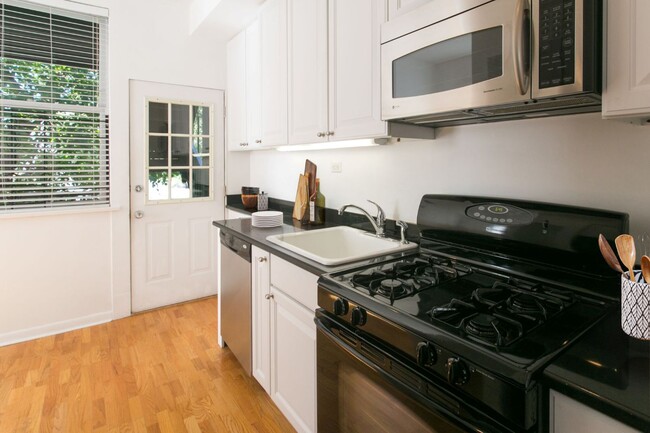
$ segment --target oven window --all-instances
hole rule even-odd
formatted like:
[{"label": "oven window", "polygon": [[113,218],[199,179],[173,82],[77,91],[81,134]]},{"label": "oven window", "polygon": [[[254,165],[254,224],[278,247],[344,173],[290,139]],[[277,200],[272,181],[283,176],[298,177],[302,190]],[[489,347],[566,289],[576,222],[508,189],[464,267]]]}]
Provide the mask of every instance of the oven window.
[{"label": "oven window", "polygon": [[502,59],[503,55],[502,32],[502,27],[498,26],[449,39],[423,48],[397,59],[392,62],[393,74],[393,98],[399,98],[433,94],[459,88],[478,83],[501,76],[503,72]]},{"label": "oven window", "polygon": [[318,387],[318,405],[317,412],[319,433],[390,433],[394,432],[415,433],[456,433],[467,431],[426,407],[382,377],[374,370],[335,344],[319,330],[317,337]]}]

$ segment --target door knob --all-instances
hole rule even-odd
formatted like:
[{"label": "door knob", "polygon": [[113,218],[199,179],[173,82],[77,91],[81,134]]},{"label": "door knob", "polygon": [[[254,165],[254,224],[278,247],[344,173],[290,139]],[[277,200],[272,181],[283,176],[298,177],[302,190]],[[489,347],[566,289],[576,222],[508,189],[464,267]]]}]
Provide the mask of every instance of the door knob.
[{"label": "door knob", "polygon": [[144,214],[142,211],[136,211],[134,214],[134,216],[136,219],[140,219],[143,218]]},{"label": "door knob", "polygon": [[141,192],[143,189],[142,185],[136,185],[134,189],[135,189],[135,192]]}]

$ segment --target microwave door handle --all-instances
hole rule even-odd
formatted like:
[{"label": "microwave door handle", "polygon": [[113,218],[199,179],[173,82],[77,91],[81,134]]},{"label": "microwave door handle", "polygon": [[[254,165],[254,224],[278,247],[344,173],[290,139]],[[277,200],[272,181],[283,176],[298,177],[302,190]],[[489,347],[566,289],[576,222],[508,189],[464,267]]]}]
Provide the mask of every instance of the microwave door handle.
[{"label": "microwave door handle", "polygon": [[518,0],[516,5],[514,22],[513,27],[513,47],[515,63],[515,77],[518,88],[521,95],[528,93],[530,82],[530,75],[531,63],[530,59],[531,43],[531,12],[528,0]]}]

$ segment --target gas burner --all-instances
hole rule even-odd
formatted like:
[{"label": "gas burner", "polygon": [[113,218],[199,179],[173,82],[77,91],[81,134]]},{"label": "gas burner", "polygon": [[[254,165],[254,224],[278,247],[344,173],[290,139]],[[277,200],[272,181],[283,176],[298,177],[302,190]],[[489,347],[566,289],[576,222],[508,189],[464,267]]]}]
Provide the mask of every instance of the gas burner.
[{"label": "gas burner", "polygon": [[505,288],[499,287],[495,284],[492,288],[481,288],[474,290],[470,298],[477,303],[489,307],[502,302],[510,297],[511,292]]},{"label": "gas burner", "polygon": [[499,347],[505,346],[511,343],[523,335],[523,327],[518,321],[501,316],[482,313],[478,313],[465,321],[463,328],[467,334],[480,342]]},{"label": "gas burner", "polygon": [[407,293],[407,290],[404,283],[399,280],[390,278],[388,279],[381,280],[379,287],[377,288],[377,292],[385,296],[396,298],[402,296]]},{"label": "gas burner", "polygon": [[545,318],[547,317],[547,310],[538,297],[530,294],[521,293],[513,295],[507,299],[506,303],[510,311],[514,313],[531,314],[538,314]]}]

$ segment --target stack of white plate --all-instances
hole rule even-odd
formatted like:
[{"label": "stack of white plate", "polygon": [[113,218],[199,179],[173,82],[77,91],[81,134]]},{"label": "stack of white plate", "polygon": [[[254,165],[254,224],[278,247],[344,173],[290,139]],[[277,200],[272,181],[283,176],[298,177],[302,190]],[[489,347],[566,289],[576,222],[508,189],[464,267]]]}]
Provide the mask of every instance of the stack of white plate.
[{"label": "stack of white plate", "polygon": [[280,227],[283,223],[283,213],[278,211],[260,211],[252,213],[252,225],[255,227]]}]

